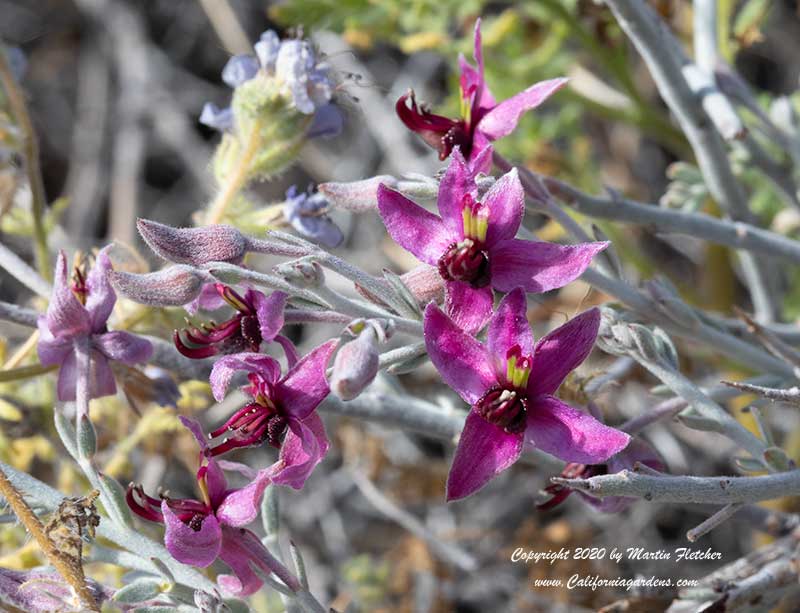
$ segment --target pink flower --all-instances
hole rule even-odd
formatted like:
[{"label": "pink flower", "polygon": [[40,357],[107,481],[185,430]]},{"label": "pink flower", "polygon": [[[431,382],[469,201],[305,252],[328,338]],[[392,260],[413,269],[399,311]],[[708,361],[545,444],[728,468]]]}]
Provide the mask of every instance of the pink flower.
[{"label": "pink flower", "polygon": [[438,217],[395,191],[381,184],[378,191],[378,203],[380,214],[392,238],[426,264],[438,267],[439,274],[446,282],[446,310],[463,329],[477,332],[491,315],[493,303],[492,289],[505,292],[521,286],[527,292],[539,293],[562,287],[582,274],[596,253],[605,249],[608,243],[602,242],[565,246],[552,243],[528,241],[515,238],[524,214],[524,192],[515,169],[498,179],[480,200],[475,182],[461,154],[455,151],[441,181],[438,196]]},{"label": "pink flower", "polygon": [[[226,590],[239,596],[246,596],[258,590],[263,582],[250,567],[250,561],[270,574],[273,569],[264,562],[266,552],[255,534],[243,528],[257,517],[262,496],[270,481],[270,468],[250,473],[251,483],[240,489],[229,489],[220,464],[211,457],[197,471],[197,482],[201,495],[200,499],[175,499],[162,494],[159,499],[146,495],[141,485],[129,485],[126,499],[131,510],[144,519],[165,524],[165,547],[178,562],[206,568],[219,558],[234,570],[235,576],[221,576],[218,581]],[[191,419],[181,417],[183,424],[192,431],[204,452],[207,446],[199,424]]]},{"label": "pink flower", "polygon": [[331,391],[324,372],[338,341],[332,340],[316,348],[293,365],[282,378],[279,363],[269,356],[247,353],[223,357],[215,363],[210,377],[213,395],[219,402],[223,399],[233,376],[238,371],[248,372],[249,385],[243,389],[253,400],[237,411],[219,428],[210,433],[210,437],[215,438],[225,435],[224,440],[208,450],[208,455],[215,456],[236,448],[260,445],[265,442],[280,449],[279,459],[272,469],[272,482],[300,489],[310,474],[327,452],[329,444],[322,421],[314,410]]},{"label": "pink flower", "polygon": [[489,143],[508,135],[515,129],[520,118],[525,112],[538,106],[551,95],[566,84],[567,79],[559,78],[536,83],[525,90],[504,101],[497,103],[486,85],[481,45],[480,18],[475,23],[474,46],[474,58],[478,68],[473,67],[461,55],[459,61],[461,72],[460,83],[462,116],[456,120],[431,113],[423,106],[417,104],[413,91],[399,98],[396,104],[396,112],[403,123],[411,130],[419,134],[428,145],[438,150],[440,159],[445,160],[456,146],[460,148],[474,173],[488,172],[491,166],[491,147]]},{"label": "pink flower", "polygon": [[179,352],[190,358],[200,359],[219,354],[227,354],[245,351],[258,352],[263,342],[277,341],[281,344],[290,360],[295,356],[294,349],[289,340],[278,334],[284,323],[283,313],[287,297],[285,293],[277,291],[267,296],[257,290],[248,289],[243,297],[232,288],[221,283],[204,286],[197,300],[198,304],[204,308],[217,308],[227,303],[237,312],[233,317],[219,324],[205,324],[199,327],[190,327],[183,330],[183,334],[177,330],[173,333],[173,340]]},{"label": "pink flower", "polygon": [[[633,438],[627,447],[610,458],[604,464],[591,464],[569,463],[561,473],[561,477],[568,478],[588,478],[599,475],[613,474],[625,469],[632,470],[638,462],[658,471],[664,471],[666,467],[662,459],[649,444],[638,438]],[[601,499],[582,492],[577,492],[582,500],[591,506],[604,513],[615,513],[623,511],[634,502],[635,498],[619,496],[611,496]],[[543,503],[537,504],[537,508],[541,510],[549,510],[561,504],[574,491],[567,487],[559,484],[552,484],[543,489],[551,497]]]},{"label": "pink flower", "polygon": [[46,366],[59,365],[57,396],[60,401],[74,401],[76,397],[76,385],[79,374],[76,348],[81,344],[88,345],[90,359],[89,384],[88,390],[90,399],[116,394],[116,385],[112,371],[110,361],[118,361],[130,366],[148,360],[152,353],[152,346],[148,341],[125,331],[108,331],[107,322],[116,302],[116,295],[108,279],[111,264],[107,247],[98,253],[95,264],[87,276],[76,267],[71,284],[68,278],[66,256],[60,251],[57,261],[52,295],[46,314],[38,319],[39,340],[37,350],[41,363]]},{"label": "pink flower", "polygon": [[486,344],[481,343],[463,331],[434,304],[426,308],[424,326],[426,346],[431,360],[446,383],[471,405],[450,472],[447,487],[447,500],[460,499],[475,492],[518,459],[525,443],[566,461],[597,465],[625,448],[630,438],[627,434],[606,426],[592,417],[567,405],[553,395],[569,372],[585,360],[594,345],[600,320],[597,308],[587,311],[550,333],[535,344],[526,316],[526,298],[523,289],[517,288],[505,297],[490,320]]}]

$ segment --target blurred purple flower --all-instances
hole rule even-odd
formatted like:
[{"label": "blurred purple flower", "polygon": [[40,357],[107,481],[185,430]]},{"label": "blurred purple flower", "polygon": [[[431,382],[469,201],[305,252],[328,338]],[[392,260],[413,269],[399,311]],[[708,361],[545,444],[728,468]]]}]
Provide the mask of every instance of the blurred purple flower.
[{"label": "blurred purple flower", "polygon": [[260,445],[265,442],[280,449],[279,459],[273,467],[272,482],[300,489],[314,468],[325,455],[329,446],[323,423],[315,411],[331,390],[325,376],[327,365],[339,341],[332,340],[317,347],[292,366],[282,378],[279,363],[267,355],[247,353],[220,358],[214,365],[210,378],[213,396],[221,402],[235,373],[240,370],[248,373],[249,385],[242,389],[253,401],[236,411],[219,429],[210,432],[211,439],[226,435],[222,442],[208,450],[209,455],[215,456],[236,448]]},{"label": "blurred purple flower", "polygon": [[[231,287],[217,282],[213,287],[219,297],[237,312],[233,317],[219,324],[203,324],[199,327],[191,326],[180,331],[176,329],[173,334],[174,343],[179,352],[190,358],[201,359],[220,354],[228,354],[246,351],[258,352],[263,342],[277,341],[282,346],[289,356],[295,356],[294,347],[288,339],[279,334],[284,322],[284,311],[287,295],[278,291],[272,292],[268,297],[255,289],[248,289],[242,297]],[[206,304],[212,304],[206,294],[201,301]]]},{"label": "blurred purple flower", "polygon": [[[627,447],[610,458],[604,464],[590,464],[570,463],[565,467],[560,476],[571,479],[577,478],[584,479],[598,475],[613,474],[625,469],[632,470],[638,462],[658,471],[664,471],[666,467],[662,459],[650,445],[638,438],[633,438]],[[583,492],[577,492],[584,501],[601,512],[608,513],[615,513],[623,511],[634,502],[635,498],[616,496],[598,498]],[[537,505],[539,510],[549,510],[561,504],[574,491],[568,487],[558,484],[551,484],[543,490],[551,497],[547,500]]]},{"label": "blurred purple flower", "polygon": [[[294,106],[300,113],[315,116],[308,133],[308,137],[334,136],[341,132],[343,121],[341,111],[331,100],[335,86],[327,63],[318,59],[310,42],[302,39],[288,39],[281,41],[274,31],[270,30],[263,33],[254,47],[255,55],[238,55],[231,58],[223,69],[222,78],[225,83],[234,89],[257,76],[260,71],[273,78],[291,99]],[[204,107],[199,120],[204,124],[221,131],[233,130],[235,118],[230,108],[221,109],[212,103],[207,103]]]},{"label": "blurred purple flower", "polygon": [[437,267],[446,284],[447,313],[465,330],[473,332],[481,328],[491,314],[493,303],[492,289],[507,292],[518,286],[529,292],[540,293],[561,287],[574,280],[585,271],[595,254],[605,249],[608,243],[600,242],[563,246],[552,243],[515,239],[524,214],[524,192],[515,169],[498,179],[479,202],[476,183],[460,152],[456,151],[441,181],[438,194],[438,217],[396,191],[382,185],[378,188],[378,208],[388,231],[394,240],[425,263]]},{"label": "blurred purple flower", "polygon": [[424,330],[426,346],[431,360],[446,383],[471,405],[448,478],[447,500],[456,500],[472,494],[519,459],[524,443],[538,448],[566,461],[594,464],[603,462],[626,447],[630,438],[627,434],[606,426],[589,415],[567,405],[553,395],[567,375],[586,359],[594,345],[601,316],[596,308],[587,311],[550,333],[535,344],[526,314],[527,306],[525,292],[518,287],[504,298],[490,320],[486,344],[481,343],[463,331],[433,303],[425,311]]},{"label": "blurred purple flower", "polygon": [[[265,551],[256,535],[243,527],[257,518],[262,496],[270,482],[271,469],[252,471],[250,484],[238,489],[229,488],[221,466],[212,458],[207,458],[206,463],[199,468],[196,478],[202,499],[175,499],[162,494],[157,498],[147,495],[141,485],[129,485],[126,498],[130,509],[144,519],[165,524],[165,546],[173,557],[180,562],[200,567],[207,567],[219,558],[234,571],[235,576],[223,576],[218,578],[220,584],[228,591],[238,596],[246,596],[258,590],[263,582],[250,567],[251,562],[269,573],[275,570],[264,562]],[[207,444],[200,425],[193,420],[181,416],[181,421],[195,436],[201,447],[203,458],[206,454]]]},{"label": "blurred purple flower", "polygon": [[330,205],[324,195],[318,192],[313,193],[311,187],[305,192],[299,192],[295,186],[291,186],[286,193],[286,201],[283,208],[284,218],[297,232],[330,248],[334,248],[340,245],[344,239],[342,232],[327,214]]},{"label": "blurred purple flower", "polygon": [[[0,602],[13,606],[28,613],[46,613],[76,611],[85,610],[82,604],[77,604],[73,589],[57,572],[45,570],[28,570],[22,571],[0,568]],[[88,578],[87,585],[97,603],[101,604],[112,599],[114,591]],[[117,604],[123,610],[129,610],[133,608]],[[1,611],[5,609],[0,605]]]},{"label": "blurred purple flower", "polygon": [[110,364],[112,360],[131,365],[148,360],[152,353],[151,343],[126,331],[108,331],[107,322],[116,301],[116,295],[109,281],[108,274],[112,267],[108,254],[109,246],[99,252],[94,266],[86,277],[79,268],[75,270],[71,285],[68,278],[66,257],[63,252],[59,252],[55,273],[52,295],[46,314],[39,317],[38,328],[40,335],[37,350],[41,363],[46,366],[59,365],[57,396],[60,401],[71,401],[76,399],[76,384],[79,376],[77,354],[82,350],[88,351],[90,362],[88,394],[91,399],[116,394],[116,385]]},{"label": "blurred purple flower", "polygon": [[488,172],[491,167],[491,142],[511,133],[524,113],[538,106],[559,89],[566,84],[567,79],[559,78],[540,82],[502,102],[497,103],[486,85],[481,45],[480,19],[477,19],[474,32],[474,57],[477,69],[460,56],[459,61],[461,70],[460,83],[462,113],[460,118],[452,119],[431,113],[422,105],[417,104],[413,91],[401,96],[396,103],[396,112],[403,123],[411,130],[419,134],[428,145],[438,150],[440,160],[446,159],[455,147],[459,147],[468,161],[473,172]]}]

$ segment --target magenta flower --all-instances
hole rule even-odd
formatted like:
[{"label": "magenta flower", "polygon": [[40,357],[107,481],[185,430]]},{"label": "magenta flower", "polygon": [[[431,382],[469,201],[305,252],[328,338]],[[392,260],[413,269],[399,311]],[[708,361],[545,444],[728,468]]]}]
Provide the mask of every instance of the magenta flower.
[{"label": "magenta flower", "polygon": [[[234,571],[235,576],[220,576],[217,581],[228,591],[238,596],[246,596],[258,590],[263,582],[250,567],[251,561],[269,573],[273,570],[264,560],[266,552],[255,534],[242,528],[257,518],[262,496],[270,481],[270,468],[251,473],[251,483],[241,489],[230,489],[219,463],[211,457],[197,471],[197,481],[202,499],[175,499],[162,494],[157,498],[147,495],[141,485],[129,485],[126,498],[130,509],[144,519],[165,524],[165,546],[173,557],[180,562],[200,567],[207,567],[219,558]],[[182,416],[181,421],[196,437],[202,450],[206,451],[206,444],[200,424]]]},{"label": "magenta flower", "polygon": [[526,316],[526,295],[520,287],[504,298],[490,320],[486,344],[481,343],[463,331],[433,303],[425,311],[424,330],[426,345],[431,360],[446,383],[471,405],[450,472],[447,487],[447,500],[460,499],[473,493],[517,460],[525,442],[565,461],[598,464],[625,448],[630,438],[627,434],[606,426],[592,417],[567,405],[553,395],[569,372],[585,360],[594,345],[601,316],[596,308],[587,311],[550,333],[535,344]]},{"label": "magenta flower", "polygon": [[[190,326],[182,331],[174,330],[173,339],[178,351],[189,358],[200,359],[220,354],[228,354],[242,352],[258,352],[263,342],[275,341],[281,344],[288,356],[295,356],[294,349],[289,340],[278,333],[284,324],[283,313],[287,297],[285,293],[277,291],[267,296],[257,290],[248,289],[243,297],[232,288],[221,283],[217,283],[211,286],[204,287],[199,297],[198,304],[204,307],[217,307],[225,303],[235,309],[236,313],[233,317],[219,324],[211,323],[198,327]],[[215,291],[219,300],[213,300],[208,291],[212,286]]]},{"label": "magenta flower", "polygon": [[608,243],[602,242],[565,246],[552,243],[528,241],[515,238],[524,214],[524,192],[515,169],[498,179],[480,200],[475,182],[460,153],[455,151],[441,181],[438,196],[438,217],[397,192],[383,185],[378,189],[378,205],[380,214],[392,238],[422,261],[438,268],[441,277],[446,281],[447,311],[461,327],[469,331],[480,329],[491,314],[493,303],[492,288],[505,292],[521,286],[527,292],[540,293],[564,286],[583,273],[596,253],[605,249]]},{"label": "magenta flower", "polygon": [[130,366],[148,360],[152,353],[152,346],[148,341],[124,331],[108,331],[107,322],[116,301],[116,295],[108,280],[108,274],[112,267],[108,254],[109,246],[98,252],[95,264],[87,276],[76,267],[71,284],[68,278],[66,256],[60,251],[57,261],[52,294],[46,314],[38,318],[39,339],[37,349],[40,361],[44,366],[59,365],[57,396],[60,401],[74,401],[76,397],[76,383],[79,376],[77,354],[83,346],[89,353],[90,363],[88,392],[90,399],[116,394],[116,385],[112,371],[110,361],[118,361]]},{"label": "magenta flower", "polygon": [[[664,471],[666,467],[663,461],[651,446],[640,439],[634,437],[625,449],[608,459],[606,463],[589,465],[577,463],[567,464],[560,476],[568,479],[579,478],[584,479],[598,475],[613,474],[625,469],[632,470],[638,462],[658,471]],[[619,513],[635,502],[635,498],[619,496],[611,496],[601,499],[582,492],[577,492],[586,503],[598,510],[605,513]],[[549,510],[559,505],[569,497],[573,490],[563,485],[554,483],[548,486],[543,490],[551,497],[544,502],[536,505],[539,510]]]},{"label": "magenta flower", "polygon": [[207,451],[209,455],[216,456],[232,449],[260,445],[265,442],[280,450],[279,458],[272,470],[272,482],[300,489],[315,467],[326,454],[329,446],[323,423],[314,410],[331,391],[325,376],[327,365],[339,341],[331,340],[317,347],[291,367],[282,378],[279,363],[269,356],[249,353],[223,357],[215,363],[210,377],[213,395],[221,402],[236,371],[248,372],[249,385],[242,390],[253,399],[233,414],[222,426],[210,433],[210,438],[225,437],[223,441]]},{"label": "magenta flower", "polygon": [[413,91],[400,97],[396,104],[396,112],[403,123],[411,130],[419,134],[428,145],[438,150],[440,160],[446,159],[456,147],[460,148],[474,172],[489,172],[491,165],[491,150],[490,143],[511,133],[524,113],[538,106],[568,82],[563,78],[552,79],[537,83],[504,101],[497,103],[486,85],[481,45],[480,18],[475,23],[474,44],[474,58],[478,68],[473,67],[461,55],[459,59],[460,69],[461,117],[453,119],[431,113],[423,106],[417,104]]}]

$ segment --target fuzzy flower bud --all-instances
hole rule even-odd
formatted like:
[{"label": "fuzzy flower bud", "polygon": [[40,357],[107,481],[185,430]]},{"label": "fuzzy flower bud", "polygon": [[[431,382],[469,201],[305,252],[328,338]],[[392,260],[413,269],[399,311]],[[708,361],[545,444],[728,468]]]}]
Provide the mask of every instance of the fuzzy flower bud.
[{"label": "fuzzy flower bud", "polygon": [[363,180],[350,182],[328,182],[318,186],[319,192],[324,195],[331,207],[356,212],[364,212],[377,209],[377,192],[379,185],[384,184],[394,189],[397,188],[398,180],[389,175],[382,175]]},{"label": "fuzzy flower bud", "polygon": [[336,395],[343,400],[351,400],[357,397],[374,379],[378,372],[379,362],[375,330],[370,326],[366,326],[356,339],[345,345],[337,354],[334,360],[331,382],[331,388]]},{"label": "fuzzy flower bud", "polygon": [[248,250],[248,239],[237,229],[228,225],[216,225],[198,228],[176,228],[146,219],[138,219],[137,227],[143,239],[155,253],[166,260],[181,264],[199,266],[209,262],[227,262],[237,264],[241,262]]},{"label": "fuzzy flower bud", "polygon": [[319,263],[307,258],[303,258],[281,264],[275,267],[275,272],[289,282],[299,287],[308,288],[320,287],[324,284],[325,276],[322,268]]},{"label": "fuzzy flower bud", "polygon": [[213,282],[213,278],[208,274],[186,265],[178,264],[152,273],[138,274],[116,271],[109,272],[109,277],[112,285],[119,293],[140,304],[159,307],[166,306],[182,306],[192,302],[199,296],[205,283]]}]

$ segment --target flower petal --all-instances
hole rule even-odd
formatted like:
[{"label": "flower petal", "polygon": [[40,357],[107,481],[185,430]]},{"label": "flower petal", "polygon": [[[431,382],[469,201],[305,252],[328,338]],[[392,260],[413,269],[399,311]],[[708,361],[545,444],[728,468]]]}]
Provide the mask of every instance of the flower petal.
[{"label": "flower petal", "polygon": [[225,497],[227,490],[227,481],[222,468],[218,462],[211,458],[205,466],[201,467],[198,473],[198,480],[200,476],[200,470],[204,471],[204,477],[210,502],[212,508],[216,508],[221,504]]},{"label": "flower petal", "polygon": [[270,469],[264,469],[259,471],[255,479],[248,485],[240,489],[234,490],[227,494],[217,508],[215,515],[222,524],[237,527],[243,526],[252,522],[258,515],[262,496],[270,481]]},{"label": "flower petal", "polygon": [[378,189],[378,206],[380,214],[389,233],[395,241],[422,261],[428,264],[437,265],[439,259],[454,239],[448,231],[440,218],[410,200],[398,192],[389,188],[382,184]]},{"label": "flower petal", "polygon": [[152,344],[147,340],[138,336],[125,331],[118,330],[92,336],[92,345],[110,359],[118,361],[128,365],[145,362],[152,356],[153,350]]},{"label": "flower petal", "polygon": [[501,242],[493,247],[490,253],[490,259],[492,286],[499,291],[509,291],[518,286],[532,293],[541,293],[562,287],[579,277],[587,268],[595,254],[606,248],[609,243],[599,242],[564,246],[552,243],[514,239]]},{"label": "flower petal", "polygon": [[450,162],[440,182],[437,200],[438,212],[451,237],[464,237],[462,212],[464,205],[464,196],[476,188],[472,175],[459,149],[455,148],[450,156]]},{"label": "flower petal", "polygon": [[462,92],[473,99],[474,110],[485,111],[495,106],[496,102],[486,86],[484,74],[484,65],[482,53],[482,44],[480,27],[481,21],[479,17],[474,24],[474,38],[473,57],[477,65],[477,69],[471,66],[462,55],[459,55],[459,64],[461,72],[460,83]]},{"label": "flower petal", "polygon": [[77,360],[74,351],[70,351],[66,356],[59,369],[57,384],[57,396],[58,400],[63,402],[76,400],[76,386],[78,373],[77,366]]},{"label": "flower petal", "polygon": [[184,416],[178,416],[179,419],[182,425],[188,429],[193,435],[198,443],[202,452],[208,448],[208,439],[205,434],[202,427],[198,421],[190,417]]},{"label": "flower petal", "polygon": [[89,314],[91,322],[92,331],[96,333],[103,331],[116,302],[116,294],[110,283],[109,273],[113,268],[108,253],[112,247],[109,245],[102,249],[98,254],[94,265],[87,276],[86,283],[88,292],[85,307]]},{"label": "flower petal", "polygon": [[181,521],[170,508],[165,499],[161,504],[165,527],[165,546],[170,553],[177,561],[187,564],[200,567],[206,567],[215,561],[220,552],[222,541],[222,535],[219,523],[213,515],[208,515],[201,521],[200,530],[196,531]]},{"label": "flower petal", "polygon": [[489,210],[488,228],[485,245],[489,248],[501,241],[513,239],[520,227],[524,213],[524,192],[515,167],[495,182],[484,197],[483,203]]},{"label": "flower petal", "polygon": [[558,388],[569,373],[576,368],[587,358],[595,344],[600,322],[600,312],[596,307],[582,313],[540,339],[533,350],[532,368],[529,376],[528,392],[530,396],[555,393]]},{"label": "flower petal", "polygon": [[54,337],[66,337],[88,332],[90,328],[90,318],[89,314],[82,304],[77,300],[70,287],[66,258],[64,252],[59,252],[54,277],[52,294],[46,315],[47,325]]},{"label": "flower petal", "polygon": [[446,290],[445,299],[445,312],[458,327],[472,336],[484,327],[491,317],[494,303],[494,297],[491,287],[474,288],[468,283],[457,281],[448,281],[445,285]]},{"label": "flower petal", "polygon": [[89,390],[90,394],[90,398],[98,398],[116,394],[116,385],[114,375],[107,357],[102,352],[95,350],[91,350],[90,373],[90,385]]},{"label": "flower petal", "polygon": [[273,291],[268,297],[256,290],[251,289],[246,292],[245,301],[251,301],[255,306],[260,327],[261,334],[264,341],[269,342],[274,339],[284,324],[284,310],[288,295],[280,291]]},{"label": "flower petal", "polygon": [[315,467],[325,456],[329,448],[329,444],[322,420],[316,413],[312,413],[304,421],[294,420],[290,421],[290,428],[282,445],[278,462],[271,469],[272,481],[277,484],[290,486],[295,489],[301,489]]},{"label": "flower petal", "polygon": [[491,387],[496,384],[496,378],[485,347],[479,342],[461,329],[434,304],[429,304],[425,311],[424,332],[426,347],[431,360],[446,384],[459,394],[468,404],[473,404]]},{"label": "flower petal", "polygon": [[507,353],[512,347],[519,346],[522,356],[531,356],[533,352],[533,334],[527,318],[527,300],[525,292],[520,288],[516,288],[505,296],[498,306],[490,321],[487,336],[487,349],[494,362],[498,379],[506,376]]},{"label": "flower petal", "polygon": [[477,131],[473,136],[472,146],[468,160],[468,166],[473,177],[480,173],[487,174],[491,172],[493,160],[493,148],[486,136]]},{"label": "flower petal", "polygon": [[41,364],[48,366],[60,364],[64,361],[69,353],[73,351],[74,346],[74,342],[71,338],[54,337],[47,326],[46,317],[40,314],[37,321],[37,327],[39,331],[39,340],[37,344],[37,351]]},{"label": "flower petal", "polygon": [[553,396],[544,395],[529,398],[525,442],[534,446],[564,461],[586,464],[600,464],[626,447],[630,439],[628,434],[605,425],[591,416],[573,408]]},{"label": "flower petal", "polygon": [[210,377],[211,389],[215,399],[220,402],[224,399],[227,389],[234,375],[238,370],[255,373],[271,383],[277,380],[280,375],[280,364],[274,359],[266,355],[254,353],[240,353],[240,354],[225,356],[219,359],[214,363]]},{"label": "flower petal", "polygon": [[334,339],[319,346],[311,351],[293,366],[282,380],[275,387],[276,400],[280,403],[287,415],[299,420],[305,420],[330,392],[329,384],[325,375],[328,363],[338,344],[338,340]]},{"label": "flower petal", "polygon": [[512,97],[499,103],[485,114],[476,127],[477,131],[484,133],[491,140],[496,140],[510,134],[516,127],[519,120],[524,113],[538,106],[559,89],[567,83],[568,79],[562,78],[557,78],[537,83]]},{"label": "flower petal", "polygon": [[237,597],[245,597],[258,591],[263,586],[263,581],[252,568],[250,562],[251,556],[241,543],[243,536],[242,532],[250,532],[234,528],[222,526],[222,543],[219,553],[219,558],[233,571],[235,575],[218,575],[217,581],[225,592]]},{"label": "flower petal", "polygon": [[466,420],[458,445],[448,478],[446,495],[448,501],[460,499],[470,495],[482,487],[490,480],[513,464],[520,456],[524,439],[521,434],[510,434],[501,428],[490,423],[471,410]]}]

